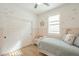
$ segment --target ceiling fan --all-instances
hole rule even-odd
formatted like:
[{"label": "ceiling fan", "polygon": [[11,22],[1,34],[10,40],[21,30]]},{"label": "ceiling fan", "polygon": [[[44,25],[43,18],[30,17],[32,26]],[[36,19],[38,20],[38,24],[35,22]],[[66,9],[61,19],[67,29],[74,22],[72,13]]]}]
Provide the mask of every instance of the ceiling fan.
[{"label": "ceiling fan", "polygon": [[[34,8],[36,8],[41,4],[36,3],[35,2]],[[49,4],[47,3],[41,3],[44,5],[49,6]]]}]

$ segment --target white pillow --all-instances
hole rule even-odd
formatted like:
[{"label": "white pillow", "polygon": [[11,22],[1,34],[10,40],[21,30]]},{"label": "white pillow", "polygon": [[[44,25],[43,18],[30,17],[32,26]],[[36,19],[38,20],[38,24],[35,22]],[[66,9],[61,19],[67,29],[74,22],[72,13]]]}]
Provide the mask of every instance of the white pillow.
[{"label": "white pillow", "polygon": [[75,39],[75,35],[73,34],[67,34],[64,40],[66,42],[69,44],[73,44],[73,42]]},{"label": "white pillow", "polygon": [[79,47],[79,37],[77,37],[74,42],[74,45]]}]

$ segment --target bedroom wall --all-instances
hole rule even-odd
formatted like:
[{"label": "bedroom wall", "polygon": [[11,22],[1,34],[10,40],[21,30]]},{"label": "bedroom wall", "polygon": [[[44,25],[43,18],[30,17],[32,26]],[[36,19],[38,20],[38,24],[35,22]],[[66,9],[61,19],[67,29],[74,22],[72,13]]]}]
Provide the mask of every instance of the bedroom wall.
[{"label": "bedroom wall", "polygon": [[[43,36],[47,35],[51,37],[61,38],[64,36],[62,35],[66,33],[65,32],[66,28],[79,28],[79,4],[74,4],[76,3],[72,4],[65,4],[59,7],[46,12],[39,15],[38,14],[39,20],[39,32],[38,30],[39,34],[37,35],[42,35]],[[47,25],[48,21],[48,17],[51,16],[56,15],[59,14],[60,16],[60,23],[61,21],[60,26],[60,34],[58,35],[52,34],[48,34],[47,29],[47,27],[48,23]],[[40,26],[40,23],[41,21],[44,22],[44,26]]]},{"label": "bedroom wall", "polygon": [[[18,6],[14,4],[0,4],[0,54],[1,52],[4,53],[6,51],[7,52],[11,50],[15,50],[19,48],[23,47],[29,44],[30,44],[31,40],[32,41],[31,37],[34,37],[35,34],[34,34],[36,31],[36,24],[37,16],[33,13],[28,10],[24,10],[23,8]],[[31,24],[32,26],[30,30],[30,28]]]}]

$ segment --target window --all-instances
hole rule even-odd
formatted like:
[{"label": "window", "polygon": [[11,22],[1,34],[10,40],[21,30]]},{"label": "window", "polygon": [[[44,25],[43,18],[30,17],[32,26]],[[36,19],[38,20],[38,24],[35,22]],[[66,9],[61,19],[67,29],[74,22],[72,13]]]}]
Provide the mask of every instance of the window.
[{"label": "window", "polygon": [[48,33],[54,33],[59,34],[60,30],[60,20],[59,22],[60,15],[56,15],[54,16],[50,16],[48,19]]}]

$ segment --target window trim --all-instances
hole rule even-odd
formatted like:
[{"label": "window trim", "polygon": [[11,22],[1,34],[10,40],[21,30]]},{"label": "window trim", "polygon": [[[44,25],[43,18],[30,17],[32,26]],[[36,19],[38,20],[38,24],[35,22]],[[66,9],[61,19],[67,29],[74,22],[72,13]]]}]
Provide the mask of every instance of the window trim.
[{"label": "window trim", "polygon": [[[53,15],[48,17],[48,34],[60,34],[60,20],[60,15]],[[53,24],[54,26],[59,25],[59,28],[58,33],[54,32],[50,32],[49,29],[49,21],[50,23],[49,19],[50,17],[54,17],[53,16],[59,16],[58,19],[59,17],[59,20],[57,20],[51,21],[50,25],[51,24],[52,26],[52,22],[57,22],[59,22],[57,24]]]}]

